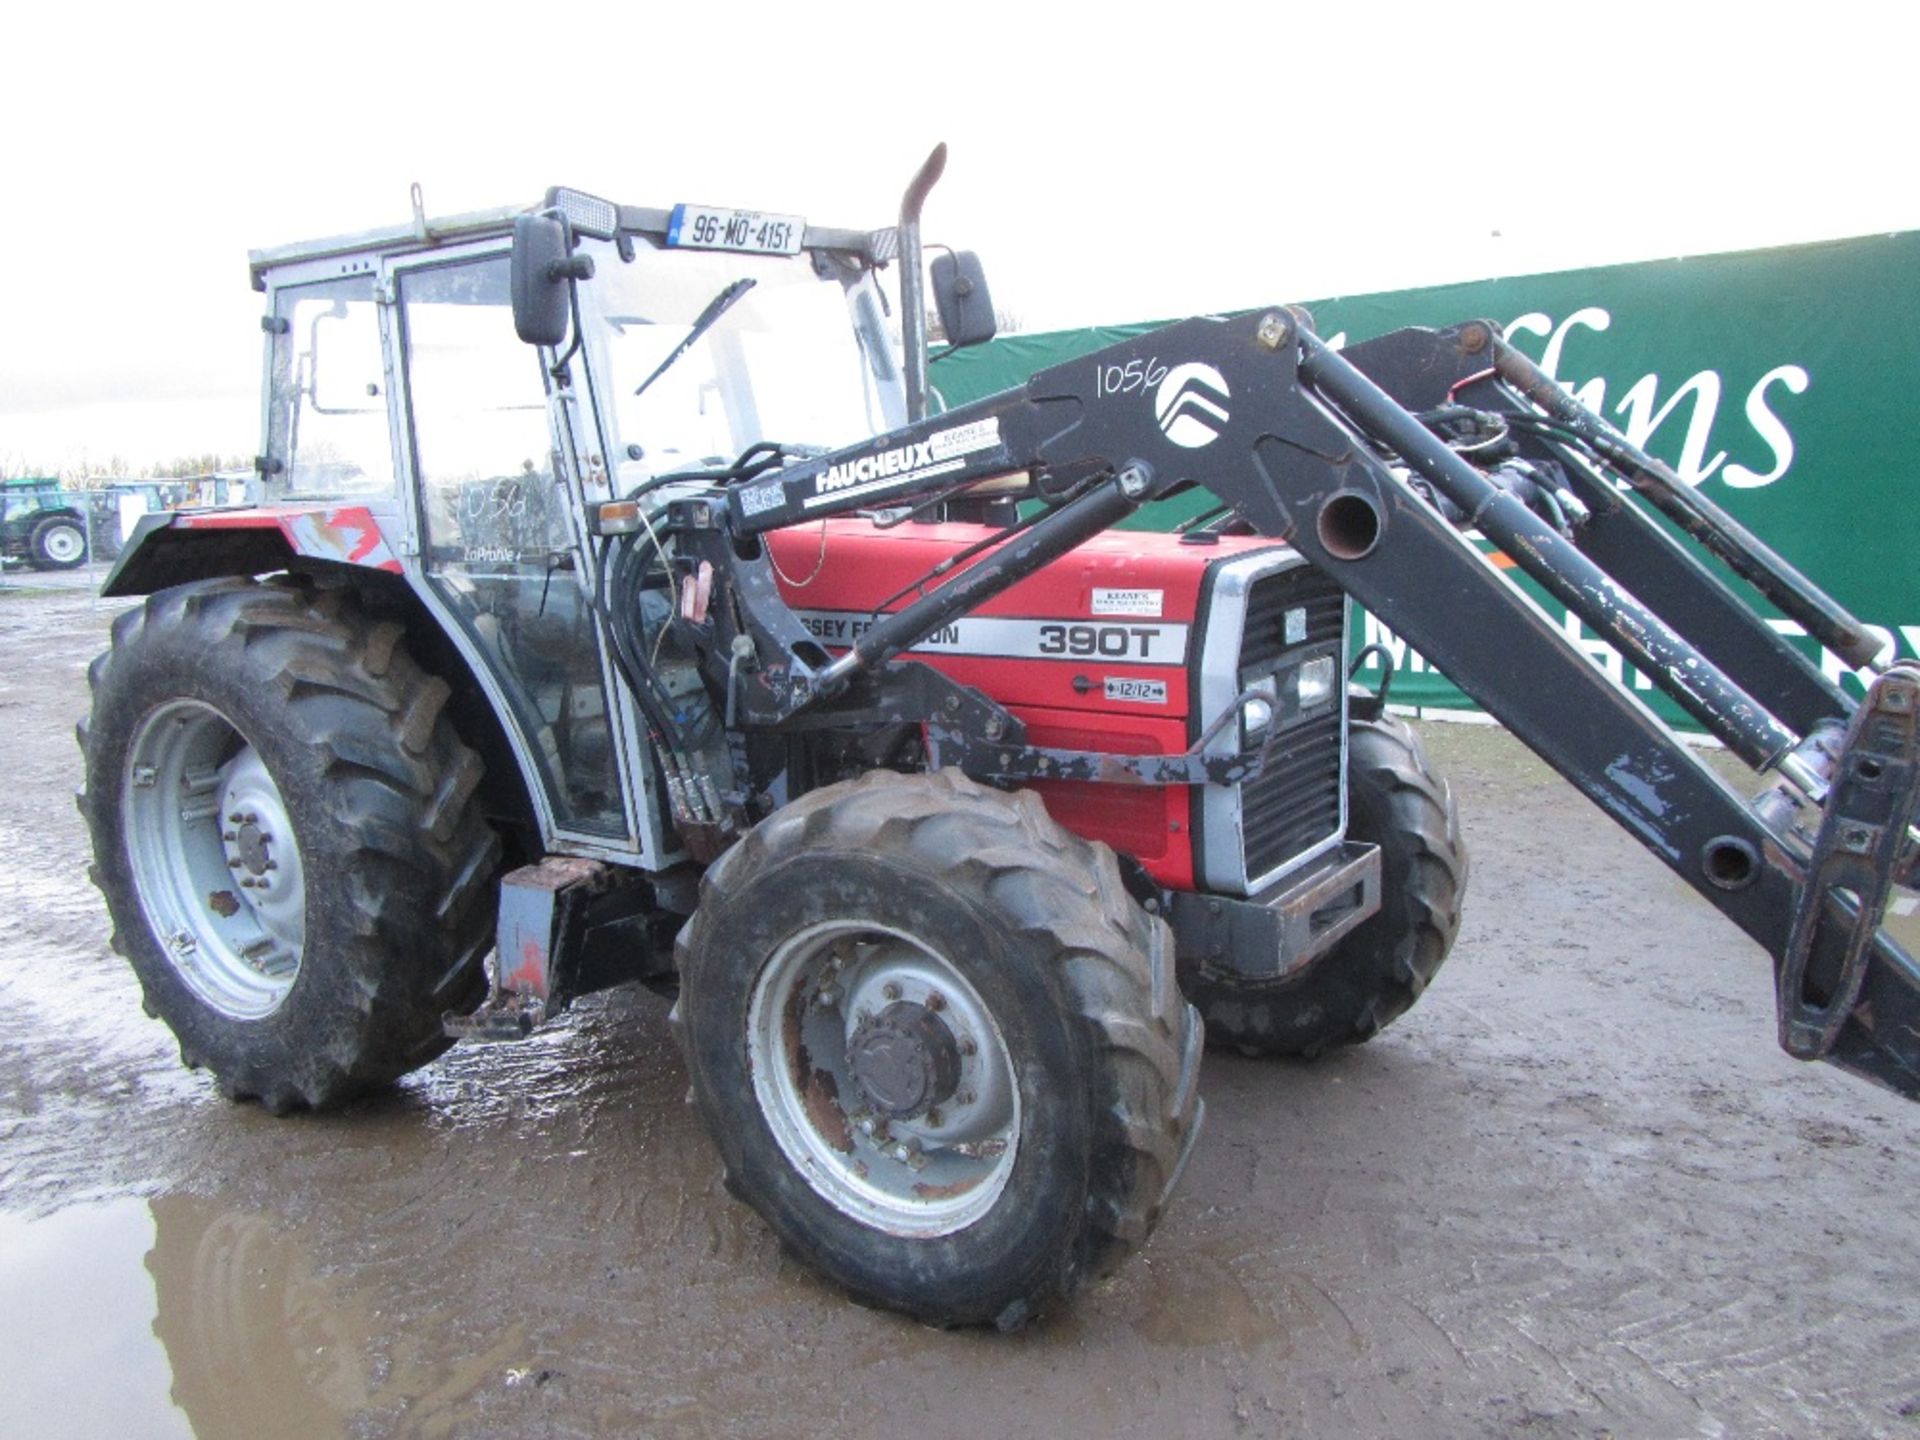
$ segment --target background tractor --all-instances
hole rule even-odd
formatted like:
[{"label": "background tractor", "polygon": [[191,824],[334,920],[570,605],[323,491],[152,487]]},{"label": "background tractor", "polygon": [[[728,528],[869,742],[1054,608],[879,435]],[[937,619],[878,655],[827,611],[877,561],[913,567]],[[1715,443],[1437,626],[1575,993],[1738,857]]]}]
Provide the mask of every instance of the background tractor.
[{"label": "background tractor", "polygon": [[37,570],[63,570],[77,568],[87,559],[89,536],[83,498],[64,491],[56,477],[21,477],[0,482],[0,551],[8,561],[24,563]]}]

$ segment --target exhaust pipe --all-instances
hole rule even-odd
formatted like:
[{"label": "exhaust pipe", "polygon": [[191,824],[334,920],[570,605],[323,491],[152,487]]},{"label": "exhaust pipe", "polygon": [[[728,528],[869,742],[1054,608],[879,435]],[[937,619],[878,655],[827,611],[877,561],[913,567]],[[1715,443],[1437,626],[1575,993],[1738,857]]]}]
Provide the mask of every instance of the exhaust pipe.
[{"label": "exhaust pipe", "polygon": [[948,151],[944,142],[936,145],[904,193],[899,214],[900,278],[905,366],[907,420],[910,424],[925,418],[927,411],[928,381],[928,347],[920,224],[924,201],[943,173]]}]

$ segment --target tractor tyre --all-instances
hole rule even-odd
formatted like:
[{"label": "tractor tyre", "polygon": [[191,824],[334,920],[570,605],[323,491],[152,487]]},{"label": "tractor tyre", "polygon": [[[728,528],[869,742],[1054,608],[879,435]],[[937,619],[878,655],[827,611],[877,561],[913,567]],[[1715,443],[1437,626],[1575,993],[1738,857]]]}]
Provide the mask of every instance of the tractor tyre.
[{"label": "tractor tyre", "polygon": [[207,1068],[229,1098],[257,1100],[275,1113],[332,1107],[387,1084],[447,1049],[443,1014],[472,1009],[486,993],[483,961],[492,939],[498,842],[479,811],[480,759],[460,742],[444,712],[450,689],[408,656],[400,625],[363,616],[348,590],[225,578],[162,591],[116,619],[111,648],[91,665],[92,712],[78,729],[88,777],[80,799],[118,949],[141,980],[147,1010],[173,1028],[186,1065]]},{"label": "tractor tyre", "polygon": [[87,557],[87,537],[84,529],[78,520],[69,515],[54,515],[39,521],[32,530],[29,541],[29,561],[34,568],[44,570],[68,570],[79,567]]},{"label": "tractor tyre", "polygon": [[1382,909],[1298,973],[1261,983],[1224,975],[1201,964],[1183,975],[1183,989],[1205,1018],[1209,1040],[1245,1054],[1314,1056],[1331,1048],[1367,1041],[1412,1006],[1447,957],[1459,925],[1469,865],[1450,788],[1432,769],[1417,735],[1401,720],[1385,715],[1375,721],[1356,721],[1351,726],[1348,779],[1349,838],[1381,847]]},{"label": "tractor tyre", "polygon": [[682,989],[674,1015],[700,1108],[720,1152],[729,1191],[756,1209],[790,1250],[864,1301],[941,1326],[992,1323],[1009,1330],[1112,1269],[1152,1231],[1179,1178],[1203,1116],[1196,1085],[1203,1042],[1199,1018],[1178,993],[1169,929],[1130,899],[1112,850],[1065,832],[1035,794],[991,791],[950,770],[929,776],[877,771],[810,793],[764,821],[706,873],[699,908],[677,941]]}]

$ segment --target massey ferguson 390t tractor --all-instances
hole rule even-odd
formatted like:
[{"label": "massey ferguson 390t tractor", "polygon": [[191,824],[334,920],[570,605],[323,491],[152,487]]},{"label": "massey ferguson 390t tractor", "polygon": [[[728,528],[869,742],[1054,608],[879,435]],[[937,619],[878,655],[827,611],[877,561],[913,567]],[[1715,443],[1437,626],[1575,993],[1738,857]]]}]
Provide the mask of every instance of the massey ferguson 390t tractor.
[{"label": "massey ferguson 390t tractor", "polygon": [[[1879,926],[1890,885],[1915,879],[1919,669],[1888,666],[1856,704],[1776,634],[1742,596],[1751,588],[1855,666],[1875,644],[1842,608],[1564,392],[1486,323],[1397,332],[1335,353],[1296,309],[1183,321],[942,414],[931,405],[918,213],[945,155],[936,150],[890,229],[868,232],[715,207],[635,208],[560,189],[536,205],[259,253],[252,274],[267,301],[261,507],[147,517],[103,588],[136,597],[93,670],[84,808],[118,945],[191,1065],[276,1112],[337,1105],[423,1065],[460,1037],[517,1039],[584,993],[632,979],[666,992],[728,1184],[798,1252],[860,1297],[937,1323],[1018,1322],[1116,1264],[1154,1228],[1197,1137],[1202,1033],[1246,1052],[1305,1055],[1370,1037],[1415,1001],[1455,937],[1466,867],[1451,797],[1408,730],[1347,678],[1349,596],[1407,639],[1774,957],[1784,1047],[1920,1095],[1920,968]],[[1702,765],[1637,698],[1613,686],[1463,532],[1474,528],[1772,783],[1750,802]],[[930,282],[949,344],[990,336],[992,307],[972,256],[943,254]],[[1218,503],[1182,533],[1116,532],[1116,521],[1193,486]],[[896,348],[877,271],[899,265],[904,345]],[[1696,541],[1741,579],[1725,583],[1692,555]]]}]

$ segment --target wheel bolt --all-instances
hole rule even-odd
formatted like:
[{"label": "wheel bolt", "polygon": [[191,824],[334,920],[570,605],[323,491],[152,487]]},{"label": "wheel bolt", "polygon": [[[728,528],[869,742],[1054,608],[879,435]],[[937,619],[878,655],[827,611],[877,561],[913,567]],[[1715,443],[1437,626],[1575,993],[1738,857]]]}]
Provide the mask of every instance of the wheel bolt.
[{"label": "wheel bolt", "polygon": [[925,1117],[925,1124],[937,1128],[943,1123],[944,1118],[940,1109],[936,1107],[928,1110]]},{"label": "wheel bolt", "polygon": [[230,832],[223,832],[222,837],[223,842],[228,843],[236,843],[238,838],[237,832],[228,831]]},{"label": "wheel bolt", "polygon": [[970,1106],[975,1103],[976,1096],[971,1090],[961,1090],[955,1098],[957,1104],[962,1107]]},{"label": "wheel bolt", "polygon": [[237,825],[244,823],[245,817],[241,812],[236,811],[229,814],[227,818],[230,823]]},{"label": "wheel bolt", "polygon": [[946,1007],[945,997],[939,991],[931,991],[925,1001],[925,1007],[930,1011],[937,1013]]},{"label": "wheel bolt", "polygon": [[960,1047],[961,1054],[966,1057],[976,1056],[978,1049],[977,1043],[970,1037],[964,1037],[961,1042]]},{"label": "wheel bolt", "polygon": [[899,983],[888,981],[882,988],[882,994],[887,1000],[892,1001],[900,999],[902,992]]}]

